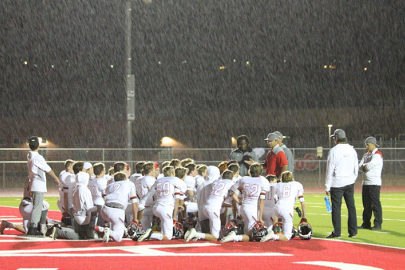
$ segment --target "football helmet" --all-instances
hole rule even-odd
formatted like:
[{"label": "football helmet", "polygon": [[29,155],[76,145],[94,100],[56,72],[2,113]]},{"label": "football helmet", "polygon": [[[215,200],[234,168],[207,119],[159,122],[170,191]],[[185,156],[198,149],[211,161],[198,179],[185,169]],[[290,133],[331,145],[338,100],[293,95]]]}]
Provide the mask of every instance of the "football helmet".
[{"label": "football helmet", "polygon": [[310,224],[308,223],[306,219],[301,219],[300,223],[298,225],[298,234],[301,240],[310,240],[312,237],[312,228]]},{"label": "football helmet", "polygon": [[131,224],[127,226],[127,229],[128,237],[132,238],[136,242],[139,237],[139,236],[143,235],[145,232],[143,229],[141,224],[136,222],[131,222]]},{"label": "football helmet", "polygon": [[268,232],[267,228],[264,224],[259,221],[257,221],[254,225],[252,229],[252,237],[254,241],[260,241],[262,237],[268,234]]},{"label": "football helmet", "polygon": [[183,224],[176,220],[173,220],[173,239],[180,239],[184,237],[184,235]]},{"label": "football helmet", "polygon": [[195,228],[195,227],[197,223],[197,219],[193,213],[188,213],[188,217],[183,221],[183,228],[185,234],[189,229]]},{"label": "football helmet", "polygon": [[225,225],[223,229],[224,231],[224,235],[227,236],[230,232],[234,231],[236,234],[237,235],[242,235],[244,232],[244,224],[242,220],[238,219],[231,219],[233,220],[229,220]]}]

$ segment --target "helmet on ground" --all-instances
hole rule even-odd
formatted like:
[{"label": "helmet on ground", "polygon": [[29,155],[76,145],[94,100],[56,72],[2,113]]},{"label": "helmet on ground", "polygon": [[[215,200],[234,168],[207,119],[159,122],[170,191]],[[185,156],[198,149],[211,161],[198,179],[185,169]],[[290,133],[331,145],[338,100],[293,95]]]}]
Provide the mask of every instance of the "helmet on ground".
[{"label": "helmet on ground", "polygon": [[130,222],[132,223],[127,226],[127,232],[129,237],[133,239],[135,241],[137,241],[138,238],[145,233],[143,229],[141,224],[136,222]]},{"label": "helmet on ground", "polygon": [[302,219],[300,223],[298,225],[298,234],[300,238],[300,239],[305,240],[310,240],[312,237],[312,228],[310,224],[308,223],[306,219]]},{"label": "helmet on ground", "polygon": [[252,236],[254,241],[260,241],[262,237],[263,237],[268,234],[268,232],[267,228],[264,224],[259,221],[257,221],[254,225],[252,229]]},{"label": "helmet on ground", "polygon": [[188,216],[185,220],[184,218],[183,225],[184,233],[186,233],[188,229],[195,228],[195,227],[197,223],[197,219],[193,213],[188,213]]},{"label": "helmet on ground", "polygon": [[237,234],[235,235],[242,235],[244,232],[244,224],[242,220],[238,219],[231,219],[233,220],[229,220],[225,225],[223,229],[224,229],[224,235],[226,236],[231,232],[233,231]]},{"label": "helmet on ground", "polygon": [[179,239],[183,238],[184,235],[183,224],[176,220],[173,220],[173,238],[175,239]]}]

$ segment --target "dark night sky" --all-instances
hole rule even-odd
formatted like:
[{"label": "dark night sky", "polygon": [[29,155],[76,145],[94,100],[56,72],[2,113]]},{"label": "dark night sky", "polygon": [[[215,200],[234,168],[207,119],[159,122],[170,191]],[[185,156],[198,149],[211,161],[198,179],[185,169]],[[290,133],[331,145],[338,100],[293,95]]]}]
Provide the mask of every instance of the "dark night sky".
[{"label": "dark night sky", "polygon": [[[308,133],[324,131],[329,122],[348,130],[359,140],[361,134],[385,133],[389,138],[405,132],[404,126],[405,8],[404,1],[263,1],[248,1],[154,0],[149,6],[138,0],[132,2],[132,14],[133,72],[136,78],[136,121],[134,129],[134,147],[157,146],[162,136],[170,135],[194,147],[228,147],[229,137],[245,133],[259,143],[272,129],[278,129],[295,137],[294,147],[317,145],[316,138],[308,140]],[[1,118],[19,123],[14,127],[1,127],[5,135],[25,138],[30,131],[21,127],[39,120],[52,119],[50,124],[36,129],[50,138],[61,135],[54,132],[64,120],[101,122],[97,128],[107,130],[104,135],[90,131],[85,133],[101,141],[102,136],[125,137],[125,34],[125,1],[7,1],[0,2],[0,22]],[[117,122],[122,122],[122,129],[110,131],[108,127]],[[82,132],[72,127],[71,135],[76,136]],[[337,69],[324,69],[331,64]],[[341,116],[343,110],[348,116]]]}]

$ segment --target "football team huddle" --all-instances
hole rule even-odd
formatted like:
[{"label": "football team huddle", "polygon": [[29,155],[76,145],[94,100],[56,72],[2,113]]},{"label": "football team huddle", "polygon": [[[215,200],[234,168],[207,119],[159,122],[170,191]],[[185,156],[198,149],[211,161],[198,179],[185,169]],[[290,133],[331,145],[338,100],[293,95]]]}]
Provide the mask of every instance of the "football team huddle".
[{"label": "football team huddle", "polygon": [[[287,241],[297,235],[302,239],[307,240],[311,239],[312,229],[306,218],[304,192],[302,184],[294,180],[292,172],[284,171],[278,178],[274,175],[263,176],[263,165],[257,162],[251,162],[246,176],[240,176],[240,164],[234,160],[222,162],[217,166],[198,165],[190,158],[182,160],[175,159],[163,162],[160,166],[157,162],[136,162],[134,174],[126,162],[117,162],[107,171],[104,163],[97,163],[93,165],[88,162],[66,160],[63,171],[59,174],[59,195],[58,206],[62,214],[61,222],[47,218],[48,203],[42,200],[42,211],[38,223],[33,225],[31,215],[33,204],[31,183],[28,177],[24,190],[24,197],[20,205],[20,212],[23,218],[23,225],[2,221],[0,230],[2,234],[6,228],[13,228],[29,235],[40,237],[48,236],[54,239],[71,239],[76,240],[99,239],[105,242],[114,241],[119,242],[128,237],[137,242],[159,240],[184,239],[185,242],[201,240],[228,242],[245,241],[258,241],[262,242],[278,240]],[[301,219],[296,229],[292,224],[295,210]],[[294,208],[297,199],[299,199],[302,208]],[[50,169],[45,168],[44,171],[49,173]],[[38,228],[33,232],[32,226]]]}]

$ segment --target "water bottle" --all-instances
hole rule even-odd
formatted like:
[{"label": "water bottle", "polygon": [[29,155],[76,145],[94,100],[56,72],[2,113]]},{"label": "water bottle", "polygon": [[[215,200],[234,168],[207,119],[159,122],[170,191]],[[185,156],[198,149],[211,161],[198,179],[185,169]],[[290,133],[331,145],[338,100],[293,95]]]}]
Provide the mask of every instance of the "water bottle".
[{"label": "water bottle", "polygon": [[328,213],[332,212],[331,205],[330,201],[328,196],[326,196],[324,197],[326,208]]}]

